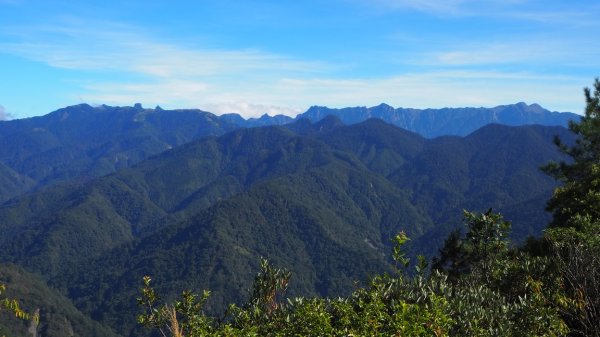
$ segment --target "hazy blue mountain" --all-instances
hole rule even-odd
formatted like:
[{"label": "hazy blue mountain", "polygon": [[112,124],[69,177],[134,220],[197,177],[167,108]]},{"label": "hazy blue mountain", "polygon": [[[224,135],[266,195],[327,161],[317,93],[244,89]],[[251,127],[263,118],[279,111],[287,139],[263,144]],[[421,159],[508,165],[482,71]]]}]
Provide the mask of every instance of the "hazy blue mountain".
[{"label": "hazy blue mountain", "polygon": [[4,199],[8,199],[24,193],[32,188],[36,184],[34,180],[26,176],[22,175],[0,162],[0,202]]},{"label": "hazy blue mountain", "polygon": [[229,122],[241,127],[245,128],[250,127],[255,127],[275,125],[282,125],[290,123],[294,121],[292,117],[284,115],[280,115],[270,116],[268,114],[264,114],[258,118],[251,118],[245,119],[237,113],[229,113],[218,116],[220,120]]},{"label": "hazy blue mountain", "polygon": [[18,120],[0,121],[0,182],[5,181],[0,190],[0,203],[23,193],[54,183],[76,179],[84,181],[94,177],[101,176],[132,165],[150,156],[193,140],[208,136],[219,135],[240,128],[276,125],[289,125],[293,128],[300,128],[302,124],[290,123],[304,119],[316,122],[327,116],[335,116],[345,124],[358,123],[374,117],[427,137],[443,135],[466,135],[484,125],[491,123],[514,125],[536,124],[565,126],[569,119],[578,118],[575,114],[550,112],[535,104],[531,105],[521,103],[493,108],[433,109],[395,109],[384,104],[370,108],[363,107],[338,109],[331,109],[324,107],[312,107],[308,111],[293,118],[282,115],[245,119],[237,114],[226,114],[218,116],[199,110],[165,110],[161,108],[145,109],[139,104],[129,107],[92,106],[84,104],[63,108],[44,116]]},{"label": "hazy blue mountain", "polygon": [[[71,179],[85,180],[113,172],[118,169],[130,166],[150,156],[201,137],[219,135],[238,128],[235,124],[222,120],[210,113],[197,110],[179,110],[145,109],[139,104],[132,107],[112,107],[103,105],[98,107],[82,104],[61,109],[44,116],[0,122],[0,163],[13,171],[12,175],[17,175],[22,183],[12,188],[5,187],[0,189],[0,202],[28,190]],[[0,165],[0,180],[5,175]]]},{"label": "hazy blue mountain", "polygon": [[551,126],[567,126],[569,120],[576,120],[581,116],[571,113],[562,113],[549,111],[536,104],[517,103],[517,104],[497,106],[493,108],[458,108],[424,109],[396,108],[383,104],[373,107],[351,107],[338,109],[316,106],[311,107],[304,113],[297,116],[297,118],[307,118],[314,122],[319,120],[329,115],[336,115],[344,124],[352,124],[361,122],[370,118],[378,118],[404,129],[418,133],[425,137],[430,138],[446,135],[454,135],[465,136],[485,125],[493,123],[516,126],[536,124]]}]

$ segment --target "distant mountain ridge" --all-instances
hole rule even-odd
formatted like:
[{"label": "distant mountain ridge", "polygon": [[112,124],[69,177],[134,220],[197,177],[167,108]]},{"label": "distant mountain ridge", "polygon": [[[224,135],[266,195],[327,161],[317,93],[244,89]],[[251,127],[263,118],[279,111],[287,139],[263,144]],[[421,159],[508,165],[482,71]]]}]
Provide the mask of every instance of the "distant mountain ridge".
[{"label": "distant mountain ridge", "polygon": [[551,112],[536,104],[519,103],[491,108],[472,108],[416,109],[396,108],[383,104],[373,107],[353,107],[338,109],[314,106],[294,118],[280,115],[246,119],[235,113],[218,115],[196,109],[165,110],[158,106],[149,110],[138,103],[130,107],[92,106],[85,104],[66,107],[43,116],[0,122],[0,183],[0,203],[29,191],[60,182],[75,179],[85,180],[104,175],[135,164],[151,156],[193,140],[209,136],[218,136],[240,128],[280,125],[287,125],[305,119],[315,123],[329,116],[338,117],[337,123],[356,124],[371,118],[377,118],[404,129],[415,132],[426,138],[432,138],[443,135],[465,136],[485,125],[495,123],[515,126],[533,124],[552,126],[567,126],[568,121],[579,118],[577,114]]},{"label": "distant mountain ridge", "polygon": [[345,124],[355,124],[371,118],[377,118],[404,129],[415,132],[427,138],[434,138],[439,136],[450,135],[465,136],[486,125],[493,123],[514,126],[538,124],[548,126],[567,126],[569,120],[576,120],[581,117],[577,114],[566,112],[552,112],[536,104],[527,105],[526,103],[521,102],[516,104],[498,106],[491,108],[452,108],[430,109],[394,108],[386,104],[382,104],[372,107],[351,107],[339,109],[334,109],[318,106],[311,107],[305,113],[298,115],[295,119],[306,118],[314,122],[332,114],[337,117]]},{"label": "distant mountain ridge", "polygon": [[93,107],[86,103],[57,110],[44,116],[0,122],[0,182],[7,182],[0,187],[0,203],[25,192],[71,179],[88,180],[135,164],[153,155],[202,137],[220,135],[239,128],[239,126],[213,114],[199,110],[164,110],[159,107],[152,109],[145,109],[139,103],[132,107],[112,107],[104,105]]},{"label": "distant mountain ridge", "polygon": [[340,108],[329,108],[325,106],[312,106],[306,112],[299,114],[294,118],[283,115],[270,116],[265,114],[258,118],[245,119],[237,113],[222,114],[219,118],[242,127],[250,127],[288,124],[303,119],[307,119],[314,123],[319,121],[327,116],[335,116],[346,125],[359,123],[372,118],[377,118],[404,129],[415,132],[426,138],[433,138],[448,135],[465,136],[488,124],[500,124],[512,126],[529,125],[560,126],[567,127],[570,120],[578,120],[580,116],[571,112],[562,112],[550,111],[535,103],[529,105],[523,102],[513,104],[501,105],[492,108],[478,107],[448,108],[432,109],[396,108],[384,103],[371,107],[364,106]]}]

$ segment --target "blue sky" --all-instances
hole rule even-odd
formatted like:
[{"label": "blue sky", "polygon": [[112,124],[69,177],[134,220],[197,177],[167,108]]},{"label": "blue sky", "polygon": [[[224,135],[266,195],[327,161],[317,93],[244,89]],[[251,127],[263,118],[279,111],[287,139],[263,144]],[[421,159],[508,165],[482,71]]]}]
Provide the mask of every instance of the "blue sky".
[{"label": "blue sky", "polygon": [[499,105],[519,102],[538,103],[551,110],[581,113],[584,106],[582,88],[591,85],[600,72],[600,1],[474,0],[306,0],[134,1],[0,0],[0,118],[21,118],[44,114],[65,106],[82,103],[117,105],[131,105],[140,101],[145,107],[182,108],[199,108],[216,113],[237,112],[247,117],[280,113],[295,115],[313,105],[336,107],[374,105],[384,102],[396,107],[430,108]]}]

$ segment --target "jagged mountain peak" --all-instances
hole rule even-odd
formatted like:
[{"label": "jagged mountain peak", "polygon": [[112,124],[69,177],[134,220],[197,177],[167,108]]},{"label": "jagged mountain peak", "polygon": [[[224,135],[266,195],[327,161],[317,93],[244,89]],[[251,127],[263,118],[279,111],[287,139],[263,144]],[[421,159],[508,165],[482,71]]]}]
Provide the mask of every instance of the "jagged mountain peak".
[{"label": "jagged mountain peak", "polygon": [[531,104],[520,102],[515,104],[503,105],[492,108],[453,108],[431,109],[395,108],[384,103],[371,108],[361,107],[334,109],[321,106],[314,106],[295,118],[307,118],[314,122],[318,121],[328,115],[336,115],[344,124],[354,124],[372,118],[378,118],[402,128],[418,133],[428,138],[432,138],[445,135],[455,135],[464,136],[489,123],[497,123],[509,125],[523,125],[536,124],[552,126],[567,126],[569,120],[574,120],[579,118],[577,114],[552,112],[535,103]]},{"label": "jagged mountain peak", "polygon": [[380,103],[379,105],[375,106],[374,106],[368,109],[375,110],[385,110],[383,111],[395,110],[395,108],[390,105],[389,105],[385,103]]}]

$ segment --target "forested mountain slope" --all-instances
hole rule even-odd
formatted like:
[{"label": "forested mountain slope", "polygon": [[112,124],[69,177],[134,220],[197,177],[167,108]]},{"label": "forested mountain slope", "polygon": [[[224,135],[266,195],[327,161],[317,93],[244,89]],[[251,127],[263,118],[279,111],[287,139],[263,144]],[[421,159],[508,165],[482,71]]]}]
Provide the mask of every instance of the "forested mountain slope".
[{"label": "forested mountain slope", "polygon": [[11,314],[4,311],[0,312],[0,334],[12,337],[29,337],[34,336],[57,337],[72,337],[76,336],[97,337],[115,337],[119,336],[110,329],[93,320],[75,308],[71,301],[56,290],[48,287],[41,278],[24,270],[18,266],[4,264],[0,266],[0,284],[6,285],[8,298],[25,299],[22,303],[23,309],[30,313],[39,315],[39,324],[33,321],[16,320]]},{"label": "forested mountain slope", "polygon": [[0,180],[4,174],[1,169],[4,165],[19,175],[24,182],[13,188],[3,187],[0,191],[0,202],[20,194],[24,191],[71,179],[87,180],[113,172],[118,169],[130,166],[152,155],[201,137],[221,134],[239,128],[235,124],[222,120],[210,113],[197,110],[181,110],[167,111],[160,109],[145,109],[140,105],[129,107],[92,106],[85,104],[60,109],[44,116],[0,122],[0,173]]},{"label": "forested mountain slope", "polygon": [[[134,298],[141,275],[154,275],[167,290],[211,288],[214,292],[211,308],[222,309],[224,304],[245,298],[259,256],[267,256],[298,274],[291,287],[291,294],[342,294],[352,290],[354,281],[389,268],[390,237],[402,229],[413,239],[411,251],[433,254],[451,229],[459,225],[462,208],[485,210],[490,207],[504,211],[518,235],[538,234],[548,218],[538,203],[546,201],[555,183],[537,169],[551,159],[562,159],[552,142],[553,134],[570,139],[564,128],[535,126],[514,127],[489,125],[466,137],[442,137],[429,140],[376,119],[345,127],[338,119],[330,117],[315,124],[302,120],[290,125],[237,130],[224,135],[190,142],[107,176],[91,180],[59,184],[13,200],[0,207],[0,258],[42,274],[46,280],[69,296],[80,310],[120,331],[129,331],[135,325],[129,313],[136,307]],[[523,205],[536,205],[535,209],[523,210]]]}]

